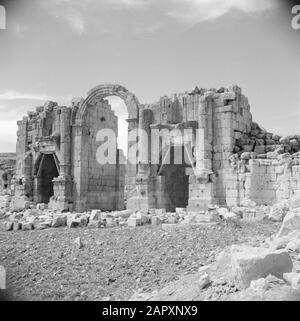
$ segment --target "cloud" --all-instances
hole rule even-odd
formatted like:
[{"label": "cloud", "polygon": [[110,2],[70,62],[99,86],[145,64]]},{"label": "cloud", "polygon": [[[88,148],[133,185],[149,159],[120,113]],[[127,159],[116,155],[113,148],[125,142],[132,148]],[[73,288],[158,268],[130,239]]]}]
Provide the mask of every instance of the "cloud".
[{"label": "cloud", "polygon": [[15,100],[19,99],[38,100],[51,100],[51,99],[48,95],[44,94],[23,93],[20,93],[16,91],[12,90],[8,90],[3,93],[0,93],[0,100]]},{"label": "cloud", "polygon": [[105,1],[107,4],[120,5],[130,6],[135,7],[139,7],[144,6],[149,4],[150,3],[146,1],[148,0],[105,0]]},{"label": "cloud", "polygon": [[41,0],[37,2],[49,15],[58,19],[66,23],[73,32],[79,36],[80,36],[84,33],[87,19],[86,15],[86,11],[89,5],[93,0],[50,0]]},{"label": "cloud", "polygon": [[40,94],[41,93],[21,93],[14,90],[8,90],[0,94],[0,100],[6,100],[4,101],[15,100],[34,100],[47,101],[51,100],[56,99],[64,101],[69,101],[73,98],[71,96],[59,97],[51,97],[51,96],[44,93]]},{"label": "cloud", "polygon": [[272,8],[275,4],[274,0],[172,0],[173,5],[168,12],[168,15],[172,17],[181,22],[192,23],[216,19],[222,16],[228,12],[233,9],[238,9],[248,14],[267,10]]},{"label": "cloud", "polygon": [[80,14],[76,13],[68,13],[70,14],[66,14],[65,19],[73,31],[80,36],[83,34],[85,27],[84,19],[83,18]]},{"label": "cloud", "polygon": [[121,34],[130,32],[147,33],[152,33],[159,32],[164,26],[175,22],[178,26],[183,25],[192,25],[196,23],[216,19],[221,17],[232,9],[237,9],[247,14],[261,12],[271,9],[277,4],[279,0],[39,0],[38,2],[50,16],[54,17],[67,24],[74,34],[81,36],[93,28],[99,33]]},{"label": "cloud", "polygon": [[165,14],[176,19],[178,22],[199,22],[218,18],[222,16],[232,9],[238,9],[246,13],[252,13],[270,9],[278,2],[275,0],[106,0],[106,1],[114,4],[118,3],[120,5],[131,7],[155,7],[161,10],[165,10]]}]

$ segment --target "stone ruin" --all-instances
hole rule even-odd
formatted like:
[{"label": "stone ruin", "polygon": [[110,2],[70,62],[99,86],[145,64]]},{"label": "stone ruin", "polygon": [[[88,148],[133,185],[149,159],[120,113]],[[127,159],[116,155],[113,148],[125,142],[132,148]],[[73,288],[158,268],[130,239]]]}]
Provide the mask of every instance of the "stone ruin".
[{"label": "stone ruin", "polygon": [[14,176],[15,175],[16,161],[16,154],[14,153],[0,153],[0,195],[7,194],[8,196],[11,192],[13,175]]},{"label": "stone ruin", "polygon": [[[22,209],[33,203],[47,203],[49,209],[60,211],[73,211],[80,212],[93,209],[100,209],[106,211],[128,209],[149,212],[153,209],[165,209],[169,212],[174,212],[176,208],[186,208],[190,212],[205,211],[214,205],[225,206],[271,205],[286,200],[295,195],[300,194],[300,134],[284,138],[268,132],[253,121],[248,100],[238,86],[208,90],[196,87],[192,91],[161,97],[159,101],[152,104],[141,104],[136,96],[120,85],[100,85],[89,91],[86,98],[73,99],[71,106],[61,106],[51,101],[31,112],[18,123],[16,169],[14,181],[14,193],[10,205],[11,209]],[[118,134],[118,120],[105,97],[117,96],[123,99],[127,107],[128,115],[128,131],[142,129],[148,134],[146,143],[142,140],[128,140],[128,150],[137,143],[139,151],[136,155],[136,162],[124,162],[124,154],[115,143],[117,164],[99,164],[96,159],[97,148],[101,144],[97,139],[97,132],[101,129],[109,128]],[[178,132],[179,137],[186,130],[190,130],[192,136],[191,140],[178,146],[172,140],[166,147],[159,138],[150,134],[156,129],[160,133],[165,130]],[[168,155],[174,156],[176,148],[181,148],[182,152],[190,161],[179,164],[165,161]],[[155,139],[158,143],[158,163],[153,163],[150,147]],[[149,149],[148,159],[139,159],[142,150]]]}]

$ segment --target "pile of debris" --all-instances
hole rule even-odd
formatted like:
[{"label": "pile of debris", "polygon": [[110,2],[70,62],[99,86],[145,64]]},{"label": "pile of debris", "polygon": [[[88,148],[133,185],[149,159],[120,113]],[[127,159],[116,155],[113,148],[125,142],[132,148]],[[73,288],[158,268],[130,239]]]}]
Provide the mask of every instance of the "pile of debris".
[{"label": "pile of debris", "polygon": [[[161,226],[164,230],[169,231],[181,227],[192,225],[214,225],[225,220],[241,220],[244,222],[254,222],[268,219],[274,221],[281,222],[289,212],[300,206],[300,197],[295,196],[288,201],[281,202],[273,206],[257,205],[253,202],[245,202],[244,206],[221,207],[217,206],[212,206],[205,211],[190,212],[185,208],[176,208],[176,212],[168,212],[164,209],[152,209],[145,213],[138,211],[134,212],[130,210],[107,212],[103,212],[100,210],[94,210],[81,213],[67,212],[69,213],[54,212],[48,209],[46,204],[31,205],[28,209],[17,212],[9,212],[4,205],[0,211],[1,230],[12,231],[21,230],[25,231],[35,229],[40,230],[48,228],[54,228],[66,226],[70,228],[81,227],[95,228],[116,227],[137,227],[148,224],[156,226]],[[9,203],[9,195],[4,199]]]},{"label": "pile of debris", "polygon": [[270,238],[266,240],[258,247],[250,246],[246,244],[240,245],[233,245],[227,248],[219,254],[214,262],[206,266],[202,266],[196,274],[185,275],[178,280],[169,284],[161,290],[157,290],[150,293],[137,292],[132,296],[131,300],[153,300],[157,301],[166,300],[258,300],[300,300],[300,202],[297,207],[288,211],[284,218],[281,226],[278,232]]},{"label": "pile of debris", "polygon": [[291,155],[296,154],[300,151],[300,135],[292,135],[284,137],[279,136],[268,132],[260,127],[257,123],[253,122],[251,125],[251,129],[250,133],[240,133],[239,138],[235,142],[234,153],[234,157],[237,159],[246,160],[258,158],[259,159],[274,159],[283,154],[287,154]]}]

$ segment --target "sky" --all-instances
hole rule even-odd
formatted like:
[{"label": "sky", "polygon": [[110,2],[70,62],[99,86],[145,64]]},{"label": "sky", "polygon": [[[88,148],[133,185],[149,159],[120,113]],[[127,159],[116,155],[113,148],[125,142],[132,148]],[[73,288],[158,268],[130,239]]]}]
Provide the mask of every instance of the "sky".
[{"label": "sky", "polygon": [[[238,84],[248,98],[254,120],[267,130],[281,135],[300,134],[300,30],[294,30],[291,25],[292,15],[290,6],[279,0],[12,0],[1,2],[6,10],[6,30],[0,30],[0,152],[14,152],[16,140],[16,121],[48,100],[55,100],[61,105],[69,105],[72,97],[86,97],[87,92],[96,85],[114,83],[122,85],[135,94],[141,103],[157,102],[161,96],[189,90],[196,86],[208,88]],[[114,110],[120,118],[120,133],[119,144],[122,149],[126,143],[126,107],[121,99],[112,97],[110,101]]]}]

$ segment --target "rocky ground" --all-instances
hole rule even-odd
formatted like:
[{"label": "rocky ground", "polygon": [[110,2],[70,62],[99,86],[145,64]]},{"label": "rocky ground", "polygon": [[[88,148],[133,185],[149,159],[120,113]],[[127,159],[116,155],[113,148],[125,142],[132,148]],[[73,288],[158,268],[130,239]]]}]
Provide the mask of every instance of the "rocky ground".
[{"label": "rocky ground", "polygon": [[[226,220],[213,225],[206,224],[200,225],[178,224],[178,228],[165,231],[160,225],[154,226],[148,225],[132,228],[126,226],[121,227],[90,229],[86,227],[73,228],[63,227],[40,230],[19,231],[0,231],[0,264],[7,269],[7,292],[10,299],[17,300],[128,300],[134,293],[149,292],[159,289],[184,276],[198,271],[200,267],[208,264],[214,261],[217,254],[229,245],[244,243],[254,246],[258,246],[263,243],[266,238],[278,231],[281,223],[265,220],[257,222],[246,222],[234,220]],[[236,291],[235,287],[228,285],[231,293]],[[212,299],[222,298],[215,293]],[[77,241],[81,241],[83,246],[79,246]],[[220,292],[227,293],[229,289]]]}]

